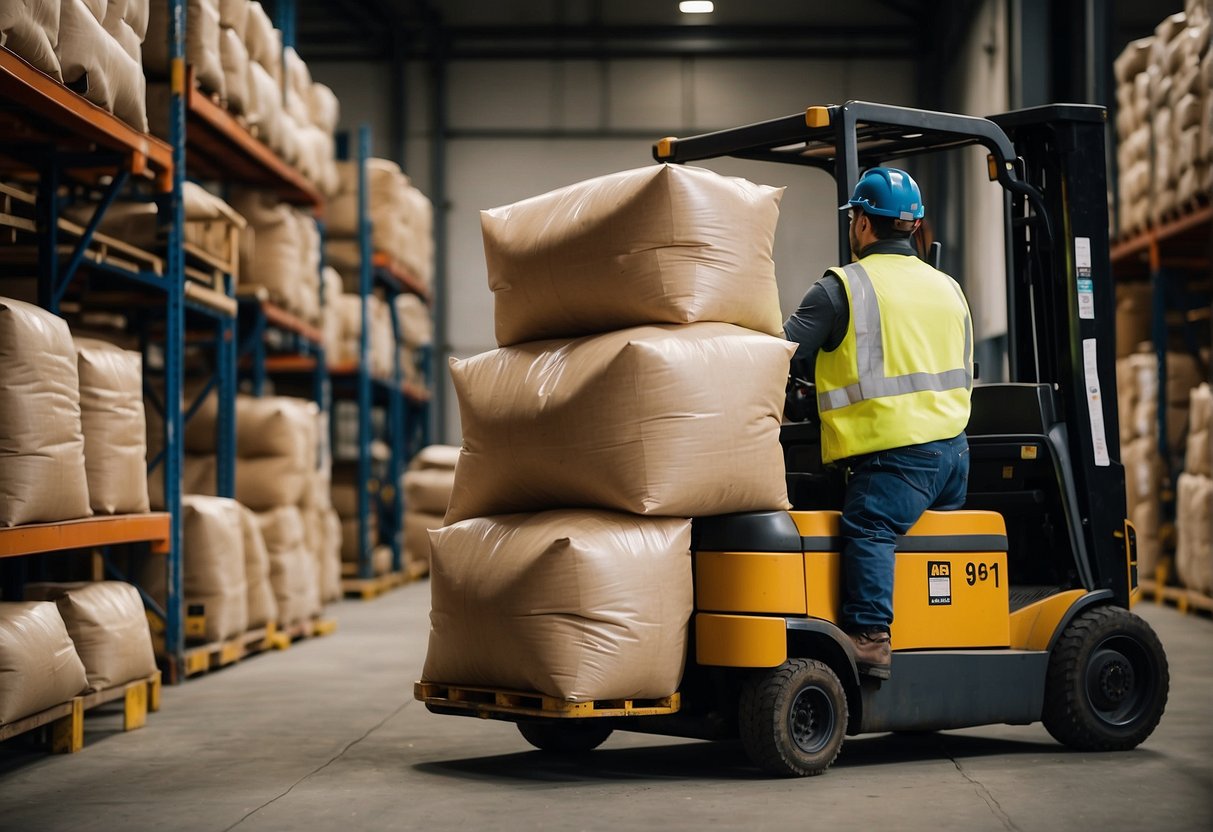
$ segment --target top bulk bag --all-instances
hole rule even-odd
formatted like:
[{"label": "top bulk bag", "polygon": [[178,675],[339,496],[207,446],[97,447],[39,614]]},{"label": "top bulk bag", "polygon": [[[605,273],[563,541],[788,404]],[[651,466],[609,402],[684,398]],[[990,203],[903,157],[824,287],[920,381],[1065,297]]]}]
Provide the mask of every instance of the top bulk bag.
[{"label": "top bulk bag", "polygon": [[640,327],[569,341],[536,342],[492,351],[450,365],[459,401],[464,438],[446,520],[447,524],[471,517],[563,507],[596,507],[646,515],[691,516],[788,508],[782,449],[778,438],[792,343],[720,322],[685,325]]},{"label": "top bulk bag", "polygon": [[496,341],[503,346],[534,340],[575,336],[653,323],[725,322],[772,334],[781,334],[782,322],[772,252],[782,190],[692,167],[660,165],[603,176],[480,214],[489,284],[495,296]]}]

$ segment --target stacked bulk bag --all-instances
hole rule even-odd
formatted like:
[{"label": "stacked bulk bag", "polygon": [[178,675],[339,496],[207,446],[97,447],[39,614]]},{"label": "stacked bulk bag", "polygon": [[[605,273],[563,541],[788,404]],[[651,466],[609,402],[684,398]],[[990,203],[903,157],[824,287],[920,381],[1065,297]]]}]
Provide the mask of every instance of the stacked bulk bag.
[{"label": "stacked bulk bag", "polygon": [[0,602],[0,725],[7,724],[67,701],[83,692],[87,686],[86,672],[56,604],[43,601],[26,602]]},{"label": "stacked bulk bag", "polygon": [[434,533],[436,558],[432,575],[432,627],[423,678],[536,692],[572,701],[663,697],[675,691],[680,680],[692,603],[689,520],[676,518],[640,518],[611,512],[568,510],[467,520]]},{"label": "stacked bulk bag", "polygon": [[602,507],[639,514],[690,516],[788,507],[779,434],[784,391],[793,344],[722,322],[677,326],[645,326],[568,341],[545,341],[504,348],[451,364],[451,371],[460,406],[464,440],[446,522],[489,514],[537,510],[557,506]]},{"label": "stacked bulk bag", "polygon": [[85,671],[89,691],[103,690],[148,677],[157,671],[149,625],[138,590],[130,584],[118,580],[77,584],[28,584],[25,589],[26,600],[55,601]]},{"label": "stacked bulk bag", "polygon": [[792,344],[773,336],[781,322],[771,256],[780,191],[702,171],[659,166],[601,178],[482,215],[500,349],[451,364],[464,435],[444,528],[431,532],[432,627],[424,678],[434,682],[532,690],[568,700],[667,696],[678,687],[686,646],[691,597],[690,516],[788,508],[779,430]]},{"label": "stacked bulk bag", "polygon": [[783,331],[772,252],[782,190],[685,166],[658,165],[601,177],[480,214],[491,289],[494,293],[496,336],[500,345],[620,329],[641,324],[721,321],[779,336]]},{"label": "stacked bulk bag", "polygon": [[86,472],[91,508],[97,514],[137,513],[149,511],[146,444],[146,422],[142,394],[142,356],[103,341],[77,337],[75,344],[78,360],[78,371]]},{"label": "stacked bulk bag", "polygon": [[68,520],[90,516],[76,350],[65,321],[35,305],[0,297],[0,526]]}]

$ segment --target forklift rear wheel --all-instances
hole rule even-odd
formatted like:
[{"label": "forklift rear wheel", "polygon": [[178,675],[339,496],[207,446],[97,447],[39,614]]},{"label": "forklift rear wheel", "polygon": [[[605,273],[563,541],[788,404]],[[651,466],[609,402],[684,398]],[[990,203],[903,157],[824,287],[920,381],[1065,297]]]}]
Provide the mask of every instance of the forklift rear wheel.
[{"label": "forklift rear wheel", "polygon": [[811,776],[824,773],[837,757],[844,740],[848,719],[846,694],[841,682],[830,667],[819,661],[804,659],[790,659],[780,666],[747,679],[741,691],[739,710],[739,725],[742,742],[751,760],[766,772],[781,776]]},{"label": "forklift rear wheel", "polygon": [[1144,620],[1122,608],[1102,606],[1080,612],[1067,626],[1050,657],[1042,719],[1047,730],[1059,742],[1079,750],[1094,751],[1128,750],[1137,746],[1151,734],[1164,712],[1168,694],[1169,676],[1166,656],[1158,637]]},{"label": "forklift rear wheel", "polygon": [[559,753],[574,753],[591,751],[601,745],[614,730],[597,719],[568,719],[560,722],[518,722],[517,726],[523,737],[533,746],[544,751]]}]

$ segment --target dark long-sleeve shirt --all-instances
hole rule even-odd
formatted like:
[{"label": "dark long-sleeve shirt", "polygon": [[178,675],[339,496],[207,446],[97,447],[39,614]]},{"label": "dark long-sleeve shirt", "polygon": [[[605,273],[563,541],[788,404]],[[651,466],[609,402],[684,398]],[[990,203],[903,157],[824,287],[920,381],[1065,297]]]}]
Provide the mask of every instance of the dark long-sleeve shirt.
[{"label": "dark long-sleeve shirt", "polygon": [[[850,311],[846,293],[839,278],[832,272],[826,272],[807,292],[796,312],[786,320],[783,327],[785,338],[798,344],[794,358],[799,370],[797,374],[812,380],[816,356],[820,350],[832,351],[840,345],[846,333],[849,322]],[[892,254],[918,256],[909,240],[879,240],[863,250],[860,258],[873,254]]]}]

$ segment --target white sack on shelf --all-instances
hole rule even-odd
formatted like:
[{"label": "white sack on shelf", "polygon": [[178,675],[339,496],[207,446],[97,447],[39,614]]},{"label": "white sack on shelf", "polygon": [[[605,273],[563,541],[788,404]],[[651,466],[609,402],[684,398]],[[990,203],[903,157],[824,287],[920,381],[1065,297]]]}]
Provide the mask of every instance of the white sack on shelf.
[{"label": "white sack on shelf", "polygon": [[66,322],[34,305],[0,297],[0,526],[67,520],[90,516],[76,351]]},{"label": "white sack on shelf", "polygon": [[457,464],[460,451],[459,446],[443,445],[434,444],[424,447],[413,456],[408,465],[408,470],[418,470],[432,468],[454,470]]},{"label": "white sack on shelf", "polygon": [[644,514],[686,516],[788,508],[779,433],[789,361],[795,346],[783,339],[719,323],[639,327],[570,341],[537,342],[499,349],[450,364],[460,408],[464,438],[447,520],[556,507],[589,506]]},{"label": "white sack on shelf", "polygon": [[1213,479],[1201,475],[1181,473],[1178,480],[1176,513],[1177,541],[1175,564],[1177,574],[1182,584],[1188,588],[1207,595],[1213,594]]},{"label": "white sack on shelf", "polygon": [[339,122],[340,112],[339,100],[331,88],[321,83],[313,83],[308,91],[308,98],[309,110],[312,124],[325,132],[330,134],[335,131]]},{"label": "white sack on shelf", "polygon": [[429,309],[424,300],[412,293],[397,295],[395,300],[396,314],[401,330],[401,339],[410,349],[429,345],[433,338],[433,325]]},{"label": "white sack on shelf", "polygon": [[55,49],[59,37],[60,17],[60,0],[23,0],[17,3],[11,0],[0,5],[0,45],[20,56],[35,67],[58,81],[62,81],[61,67]]},{"label": "white sack on shelf", "polygon": [[453,469],[435,468],[421,468],[419,469],[406,471],[402,477],[406,510],[431,514],[445,515],[450,499],[455,474]]},{"label": "white sack on shelf", "polygon": [[342,574],[342,561],[341,552],[343,544],[342,522],[336,511],[330,508],[324,512],[325,540],[324,564],[321,576],[322,598],[327,603],[339,601],[343,595]]},{"label": "white sack on shelf", "polygon": [[103,690],[151,676],[157,670],[148,620],[139,591],[132,585],[119,580],[80,584],[28,584],[25,590],[26,600],[55,601],[86,672],[89,691]]},{"label": "white sack on shelf", "polygon": [[208,642],[220,641],[240,634],[248,630],[248,603],[241,523],[241,505],[234,500],[227,498],[193,495],[182,496],[182,511],[184,546],[183,591],[186,607],[200,609],[206,624],[205,637]]},{"label": "white sack on shelf", "polygon": [[445,523],[443,513],[431,514],[410,510],[404,514],[404,558],[406,573],[416,576],[429,574],[431,555],[430,531],[441,529]]},{"label": "white sack on shelf", "polygon": [[772,252],[782,190],[688,166],[659,165],[602,176],[510,205],[480,212],[489,284],[494,293],[497,342],[502,346],[546,338],[569,337],[645,324],[718,321],[781,336],[782,322]]},{"label": "white sack on shelf", "polygon": [[1189,473],[1213,477],[1213,450],[1210,442],[1213,429],[1213,395],[1208,384],[1204,382],[1192,390],[1190,399],[1189,426],[1184,470]]},{"label": "white sack on shelf", "polygon": [[228,109],[237,114],[245,114],[249,99],[249,59],[246,47],[235,30],[226,28],[221,31],[220,40],[220,54],[224,77],[224,84]]},{"label": "white sack on shelf", "polygon": [[113,113],[136,129],[146,132],[148,128],[145,79],[139,63],[110,35],[82,0],[63,0],[60,15],[59,38],[56,49],[65,83],[76,88],[83,87],[82,93],[88,100]]},{"label": "white sack on shelf", "polygon": [[[186,8],[185,49],[186,63],[193,68],[196,81],[203,91],[217,93],[222,99],[226,94],[220,48],[220,17],[218,0],[187,0]],[[152,0],[144,48],[144,63],[150,73],[165,78],[169,73],[167,0]]]},{"label": "white sack on shelf", "polygon": [[142,394],[142,358],[139,353],[125,350],[103,341],[78,337],[75,342],[77,353],[81,416],[85,447],[85,462],[91,508],[98,514],[115,514],[145,512],[149,510],[146,443],[146,423]]},{"label": "white sack on shelf", "polygon": [[537,514],[474,518],[432,533],[431,591],[432,601],[430,639],[422,678],[429,681],[539,692],[568,701],[664,697],[676,691],[682,674],[692,602],[690,521],[679,518],[643,518],[609,512],[561,510]]},{"label": "white sack on shelf", "polygon": [[270,577],[270,561],[268,551],[256,515],[246,507],[241,506],[241,521],[248,608],[248,628],[255,629],[265,627],[268,623],[277,621],[278,614],[277,603]]},{"label": "white sack on shelf", "polygon": [[248,0],[219,0],[219,7],[220,23],[222,27],[233,30],[243,43],[246,33],[249,15],[249,5]]},{"label": "white sack on shelf", "polygon": [[317,578],[314,560],[304,547],[303,520],[297,506],[283,506],[256,516],[270,557],[270,576],[278,607],[278,623],[286,628],[320,612],[316,587]]},{"label": "white sack on shelf", "polygon": [[0,725],[7,724],[65,702],[82,693],[87,685],[85,669],[78,655],[56,604],[43,602],[0,602]]}]

